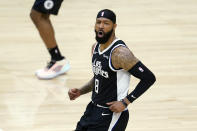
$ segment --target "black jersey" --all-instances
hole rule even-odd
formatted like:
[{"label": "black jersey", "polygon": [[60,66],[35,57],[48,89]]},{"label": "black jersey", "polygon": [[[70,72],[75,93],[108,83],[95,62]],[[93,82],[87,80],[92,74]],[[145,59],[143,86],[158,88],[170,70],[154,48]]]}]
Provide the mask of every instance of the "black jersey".
[{"label": "black jersey", "polygon": [[92,101],[101,105],[107,106],[106,105],[107,102],[118,101],[126,97],[128,92],[130,80],[130,74],[126,71],[123,69],[118,69],[118,70],[113,67],[111,60],[111,55],[114,49],[120,46],[124,46],[126,47],[125,43],[122,40],[116,39],[111,43],[111,45],[101,52],[100,49],[100,44],[97,43],[95,47],[93,52],[92,63],[92,67],[94,75],[94,86],[92,96]]}]

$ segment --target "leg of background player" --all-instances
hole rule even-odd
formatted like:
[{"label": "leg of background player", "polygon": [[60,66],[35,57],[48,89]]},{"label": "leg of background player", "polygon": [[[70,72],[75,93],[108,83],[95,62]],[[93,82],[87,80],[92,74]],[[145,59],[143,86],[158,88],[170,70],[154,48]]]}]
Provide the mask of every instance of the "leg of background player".
[{"label": "leg of background player", "polygon": [[[37,28],[41,37],[45,44],[48,49],[51,56],[51,62],[46,66],[48,67],[37,71],[36,74],[38,78],[43,79],[50,79],[62,74],[66,72],[70,68],[69,64],[65,61],[58,48],[57,43],[55,39],[55,35],[53,27],[49,18],[51,16],[48,14],[44,14],[32,9],[30,16],[33,22]],[[55,69],[57,68],[58,70]]]}]

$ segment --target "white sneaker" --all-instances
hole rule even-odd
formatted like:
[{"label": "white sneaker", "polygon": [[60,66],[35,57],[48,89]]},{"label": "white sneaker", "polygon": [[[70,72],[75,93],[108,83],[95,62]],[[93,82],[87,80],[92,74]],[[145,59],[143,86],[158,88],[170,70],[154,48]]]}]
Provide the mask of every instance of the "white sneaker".
[{"label": "white sneaker", "polygon": [[52,61],[48,63],[47,67],[43,69],[37,70],[35,74],[36,74],[36,76],[40,79],[51,79],[63,74],[67,72],[70,68],[70,66],[67,60],[64,59],[60,61]]}]

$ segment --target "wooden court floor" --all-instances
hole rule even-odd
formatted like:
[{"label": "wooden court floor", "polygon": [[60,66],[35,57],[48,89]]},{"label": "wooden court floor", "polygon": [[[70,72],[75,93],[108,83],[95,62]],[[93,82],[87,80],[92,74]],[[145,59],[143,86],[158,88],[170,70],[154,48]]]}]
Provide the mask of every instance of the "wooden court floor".
[{"label": "wooden court floor", "polygon": [[[84,95],[74,101],[69,101],[67,93],[69,88],[79,87],[84,84],[92,77],[91,66],[91,54],[90,56],[91,45],[95,42],[94,35],[94,28],[95,18],[98,11],[105,8],[113,9],[117,16],[117,22],[118,26],[116,30],[116,36],[125,41],[134,54],[154,72],[157,78],[157,82],[142,96],[131,105],[129,106],[130,118],[126,131],[197,131],[197,13],[197,0],[95,0],[65,0],[57,17],[51,17],[53,22],[56,33],[56,37],[61,51],[71,63],[71,69],[68,73],[53,80],[38,80],[34,74],[36,70],[45,66],[49,56],[46,49],[29,17],[29,13],[34,0],[0,0],[0,131],[69,131],[73,130],[90,100],[91,94]],[[138,81],[132,76],[131,81],[130,92],[134,87]]]}]

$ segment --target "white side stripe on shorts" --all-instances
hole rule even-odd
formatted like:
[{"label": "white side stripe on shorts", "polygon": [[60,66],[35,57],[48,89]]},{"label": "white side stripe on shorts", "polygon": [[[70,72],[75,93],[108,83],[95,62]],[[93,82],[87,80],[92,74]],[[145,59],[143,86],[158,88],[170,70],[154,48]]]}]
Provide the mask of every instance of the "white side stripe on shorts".
[{"label": "white side stripe on shorts", "polygon": [[112,131],[113,128],[116,124],[118,120],[119,119],[122,112],[120,113],[113,113],[112,120],[109,127],[108,131]]}]

